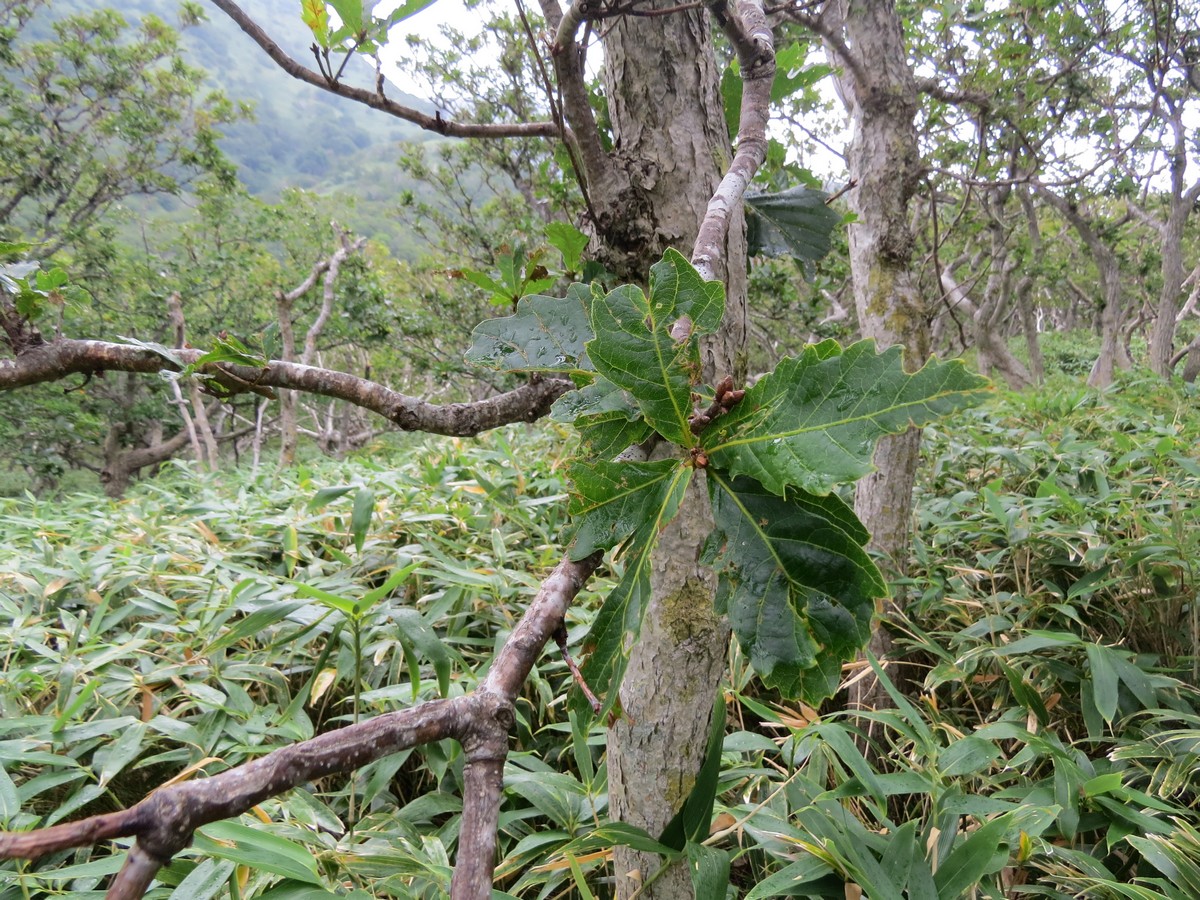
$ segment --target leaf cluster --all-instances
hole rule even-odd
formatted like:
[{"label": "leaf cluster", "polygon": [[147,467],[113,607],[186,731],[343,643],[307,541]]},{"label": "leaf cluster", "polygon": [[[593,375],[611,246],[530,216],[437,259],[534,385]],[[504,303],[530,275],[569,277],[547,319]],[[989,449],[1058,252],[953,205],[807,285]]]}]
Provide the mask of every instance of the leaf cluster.
[{"label": "leaf cluster", "polygon": [[[911,376],[902,370],[898,348],[880,354],[866,341],[844,350],[831,340],[810,347],[743,391],[727,380],[713,387],[702,384],[700,340],[718,329],[725,309],[722,285],[704,281],[681,254],[670,250],[651,269],[648,293],[627,284],[605,294],[599,287],[575,284],[562,299],[534,295],[519,301],[515,315],[479,325],[468,359],[500,370],[559,374],[573,377],[578,388],[557,401],[553,416],[578,430],[584,450],[567,470],[572,482],[572,557],[583,558],[599,549],[612,550],[623,563],[623,575],[601,610],[591,636],[584,677],[613,701],[631,636],[636,634],[649,598],[651,561],[659,534],[676,514],[691,481],[702,471],[716,521],[704,555],[719,575],[718,608],[728,615],[741,646],[765,681],[790,696],[824,697],[837,687],[841,665],[866,638],[877,602],[887,590],[864,548],[868,535],[834,489],[869,472],[875,440],[976,401],[985,383],[958,364],[931,363]],[[634,461],[621,455],[628,446],[656,443],[672,448],[650,460]]]}]

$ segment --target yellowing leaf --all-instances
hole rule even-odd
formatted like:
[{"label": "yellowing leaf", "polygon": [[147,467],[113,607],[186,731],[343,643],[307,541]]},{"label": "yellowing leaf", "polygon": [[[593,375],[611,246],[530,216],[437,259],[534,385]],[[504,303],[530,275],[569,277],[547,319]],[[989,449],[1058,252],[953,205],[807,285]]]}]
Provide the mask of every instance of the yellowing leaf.
[{"label": "yellowing leaf", "polygon": [[324,668],[314,679],[310,695],[310,703],[316,703],[323,695],[337,680],[337,671],[333,668]]},{"label": "yellowing leaf", "polygon": [[66,577],[59,577],[48,583],[44,588],[42,594],[43,598],[47,598],[58,592],[70,582],[70,578]]}]

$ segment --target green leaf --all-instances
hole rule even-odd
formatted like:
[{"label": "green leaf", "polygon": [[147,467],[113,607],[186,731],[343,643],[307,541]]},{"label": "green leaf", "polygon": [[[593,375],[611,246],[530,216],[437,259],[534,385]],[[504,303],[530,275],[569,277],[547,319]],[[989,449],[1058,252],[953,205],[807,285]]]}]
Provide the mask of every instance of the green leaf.
[{"label": "green leaf", "polygon": [[554,421],[579,424],[579,420],[594,417],[608,417],[613,413],[619,413],[622,419],[631,420],[640,418],[640,411],[631,396],[608,379],[597,376],[594,381],[578,389],[565,394],[556,401],[551,410],[551,417]]},{"label": "green leaf", "polygon": [[569,830],[577,828],[581,809],[587,798],[587,790],[579,781],[569,774],[556,772],[526,772],[509,770],[505,775],[504,781],[505,789],[517,793],[531,804],[544,816],[559,827]]},{"label": "green leaf", "polygon": [[668,320],[687,315],[691,321],[694,332],[700,334],[711,334],[720,326],[724,314],[725,300],[723,283],[716,281],[705,281],[683,255],[672,249],[667,249],[662,260],[651,267],[649,283],[650,289],[650,300],[655,310],[664,309]]},{"label": "green leaf", "polygon": [[812,725],[815,731],[862,784],[863,787],[879,805],[886,806],[886,789],[876,773],[848,733],[846,727],[837,722],[825,722]]},{"label": "green leaf", "polygon": [[771,101],[777,104],[800,89],[810,87],[833,72],[832,67],[826,64],[807,65],[808,49],[807,43],[795,42],[779,50],[776,55],[776,71],[771,90]]},{"label": "green leaf", "polygon": [[616,846],[626,846],[641,852],[658,854],[669,859],[678,858],[678,853],[651,838],[644,830],[621,822],[608,822],[567,843],[561,848],[561,852],[582,855]]},{"label": "green leaf", "polygon": [[552,407],[551,418],[556,421],[572,423],[592,456],[601,458],[613,456],[633,444],[639,443],[651,434],[652,429],[642,418],[640,410],[630,395],[605,378],[597,376],[592,383],[563,395]]},{"label": "green leaf", "polygon": [[756,885],[746,896],[745,900],[764,900],[771,897],[784,896],[824,896],[816,891],[819,882],[831,875],[833,871],[828,864],[814,856],[805,855]]},{"label": "green leaf", "polygon": [[244,343],[232,335],[225,335],[215,338],[211,349],[200,356],[191,364],[190,369],[194,370],[208,364],[227,363],[257,368],[265,368],[270,361],[246,347]]},{"label": "green leaf", "polygon": [[1125,838],[1134,848],[1141,852],[1144,858],[1169,879],[1172,884],[1182,889],[1186,896],[1200,896],[1200,865],[1179,845],[1181,842],[1173,836],[1169,838],[1159,835],[1144,837],[1130,835]]},{"label": "green leaf", "polygon": [[883,869],[893,875],[895,883],[902,888],[907,884],[914,861],[919,865],[923,862],[921,851],[916,839],[917,821],[908,821],[889,836],[888,843],[880,862]]},{"label": "green leaf", "polygon": [[264,893],[256,895],[256,900],[374,900],[372,895],[360,890],[332,892],[322,888],[290,882],[286,882],[272,888]]},{"label": "green leaf", "polygon": [[382,585],[369,591],[356,602],[356,612],[361,615],[381,600],[393,592],[400,584],[404,583],[413,572],[423,564],[420,562],[415,562],[394,571],[385,581]]},{"label": "green leaf", "polygon": [[605,416],[592,417],[576,423],[582,441],[590,451],[590,455],[602,458],[615,456],[632,445],[639,444],[648,438],[654,431],[642,418],[630,420],[616,413]]},{"label": "green leaf", "polygon": [[230,860],[249,867],[254,871],[270,872],[307,883],[321,885],[321,880],[317,873],[317,861],[308,849],[284,838],[231,821],[209,824],[196,832],[195,847],[206,855]]},{"label": "green leaf", "polygon": [[1091,669],[1092,693],[1096,711],[1111,725],[1116,714],[1119,696],[1117,672],[1111,661],[1112,651],[1105,647],[1092,643],[1087,643],[1086,650]]},{"label": "green leaf", "polygon": [[48,293],[57,289],[66,284],[69,280],[67,273],[62,269],[57,267],[49,270],[39,270],[35,275],[35,280],[36,288],[39,292]]},{"label": "green leaf", "polygon": [[[584,646],[589,655],[582,669],[584,680],[597,695],[605,698],[602,714],[616,702],[616,693],[627,662],[626,653],[639,632],[644,612],[650,596],[650,567],[652,554],[659,532],[675,516],[693,472],[691,468],[676,464],[673,475],[652,490],[658,499],[655,507],[647,503],[639,514],[643,521],[634,524],[635,532],[627,544],[624,573],[617,585],[611,590],[597,614]],[[585,535],[585,540],[592,543],[614,536],[616,529],[606,530],[604,523],[624,502],[614,499],[614,505],[598,512],[596,521]],[[580,692],[576,692],[576,708],[579,712],[590,711]],[[579,559],[579,537],[569,552]],[[623,467],[631,464],[612,464]]]},{"label": "green leaf", "polygon": [[362,487],[356,493],[353,505],[350,523],[352,536],[357,553],[362,551],[374,512],[375,504],[375,498],[374,493],[370,488]]},{"label": "green leaf", "polygon": [[270,626],[283,619],[296,610],[306,605],[303,601],[287,600],[279,600],[260,609],[240,620],[227,632],[219,636],[205,648],[205,652],[211,654],[251,638],[260,639]]},{"label": "green leaf", "polygon": [[807,187],[794,187],[777,193],[748,195],[745,199],[748,250],[750,255],[789,256],[806,264],[806,273],[810,270],[811,264],[823,258],[832,248],[832,232],[841,222],[841,216],[826,204],[827,194]]},{"label": "green leaf", "polygon": [[593,335],[588,309],[593,302],[593,288],[580,284],[572,284],[565,298],[533,296],[521,298],[514,315],[486,320],[474,329],[472,345],[465,358],[473,364],[502,371],[583,373],[591,368],[584,356],[585,344]]},{"label": "green leaf", "polygon": [[55,719],[51,727],[51,732],[59,732],[87,702],[100,686],[100,679],[91,679],[79,692]]},{"label": "green leaf", "polygon": [[727,852],[717,848],[712,848],[690,841],[686,846],[685,851],[693,886],[695,900],[725,900],[730,882],[730,860]]},{"label": "green leaf", "polygon": [[31,242],[13,242],[0,240],[0,258],[18,256],[26,252],[38,244]]},{"label": "green leaf", "polygon": [[[408,608],[400,608],[392,611],[391,615],[398,627],[398,631],[401,642],[406,645],[410,644],[424,656],[433,666],[441,695],[448,696],[452,666],[454,658],[428,621],[416,610]],[[418,687],[419,679],[413,677],[414,691]]]},{"label": "green leaf", "polygon": [[575,462],[566,470],[573,486],[569,507],[574,529],[569,553],[572,559],[583,559],[598,549],[611,549],[624,543],[637,533],[639,542],[653,541],[655,534],[650,530],[662,527],[673,517],[692,470],[681,465],[679,460],[667,459],[650,462]]},{"label": "green leaf", "polygon": [[565,856],[568,862],[570,870],[578,892],[582,900],[595,900],[595,896],[588,887],[586,882],[586,878],[575,856],[568,853]]},{"label": "green leaf", "polygon": [[351,598],[342,596],[305,583],[295,583],[297,595],[316,600],[329,607],[337,610],[349,617],[354,617],[357,601]]},{"label": "green leaf", "polygon": [[710,723],[710,731],[703,762],[692,789],[676,814],[668,824],[660,837],[661,843],[678,850],[684,850],[707,837],[711,826],[713,809],[721,771],[721,757],[725,734],[726,711],[723,691],[718,691]]},{"label": "green leaf", "polygon": [[592,305],[592,325],[595,336],[587,345],[589,357],[600,374],[633,396],[649,425],[671,442],[690,447],[695,443],[687,422],[692,414],[691,392],[694,377],[698,381],[699,359],[697,344],[690,336],[678,342],[668,332],[669,323],[676,321],[665,311],[662,319],[655,321],[650,303],[636,286],[623,285]]},{"label": "green leaf", "polygon": [[1001,752],[992,742],[974,735],[969,735],[952,742],[939,756],[939,768],[943,775],[956,777],[976,774],[1001,756]]},{"label": "green leaf", "polygon": [[709,333],[718,327],[724,310],[723,286],[716,282],[704,282],[681,254],[669,249],[661,262],[652,266],[649,299],[636,286],[625,285],[592,302],[591,315],[594,337],[587,345],[590,359],[599,373],[632,395],[652,428],[669,440],[687,448],[696,443],[688,425],[692,412],[692,386],[698,383],[700,365],[697,334]]},{"label": "green leaf", "polygon": [[938,868],[933,878],[938,890],[938,897],[948,900],[959,897],[976,885],[986,875],[998,871],[1008,863],[1010,854],[1006,840],[1010,822],[1009,815],[1005,814],[988,822],[972,833],[948,855]]},{"label": "green leaf", "polygon": [[750,388],[741,402],[701,435],[711,464],[735,474],[751,475],[774,493],[782,495],[789,484],[815,494],[826,494],[837,484],[851,482],[872,470],[872,456],[878,439],[980,401],[988,381],[970,372],[958,361],[944,363],[934,360],[912,375],[903,372],[899,346],[876,354],[873,340],[855,343],[840,353],[831,353],[828,340],[818,347],[808,347],[800,357],[787,358]]},{"label": "green leaf", "polygon": [[311,512],[324,506],[333,500],[337,499],[349,493],[354,489],[354,485],[339,486],[325,487],[318,490],[313,496],[306,506],[306,511]]},{"label": "green leaf", "polygon": [[22,289],[16,296],[14,304],[17,313],[25,319],[34,320],[39,319],[46,307],[44,294],[36,290]]},{"label": "green leaf", "polygon": [[726,473],[708,469],[708,482],[716,525],[704,553],[719,575],[718,607],[727,611],[735,634],[748,659],[766,683],[788,694],[816,700],[836,690],[842,662],[850,658],[868,637],[878,598],[886,596],[886,584],[863,548],[868,535],[846,504],[834,495],[820,496],[793,489],[781,498],[748,477],[730,479]]},{"label": "green leaf", "polygon": [[589,241],[589,237],[567,222],[553,222],[546,225],[544,231],[548,242],[560,252],[565,269],[569,272],[579,272],[581,267],[581,256]]},{"label": "green leaf", "polygon": [[0,765],[0,823],[6,823],[14,816],[20,813],[21,803],[15,784],[4,768]]},{"label": "green leaf", "polygon": [[206,859],[199,863],[177,886],[170,894],[169,900],[208,900],[222,890],[228,882],[235,868],[235,863],[228,861],[218,861],[214,859]]},{"label": "green leaf", "polygon": [[410,17],[432,5],[437,0],[404,0],[387,18],[387,22],[388,26],[394,25]]},{"label": "green leaf", "polygon": [[743,89],[743,80],[735,59],[722,73],[720,88],[723,102],[723,107],[728,133],[731,141],[735,139],[739,130],[741,105]]},{"label": "green leaf", "polygon": [[328,0],[328,5],[334,8],[346,29],[353,35],[363,30],[364,10],[363,0]]},{"label": "green leaf", "polygon": [[104,786],[136,759],[141,752],[146,729],[146,724],[139,722],[122,730],[119,737],[110,745],[96,752],[93,757],[93,767],[99,766],[100,770],[98,784]]}]

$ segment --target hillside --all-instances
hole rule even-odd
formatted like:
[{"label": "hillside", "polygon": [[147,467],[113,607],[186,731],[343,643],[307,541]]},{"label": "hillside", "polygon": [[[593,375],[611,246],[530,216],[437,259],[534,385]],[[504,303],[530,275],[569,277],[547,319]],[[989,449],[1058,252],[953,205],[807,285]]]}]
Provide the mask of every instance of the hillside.
[{"label": "hillside", "polygon": [[[292,79],[274,65],[236,25],[211,4],[204,3],[208,21],[184,31],[183,42],[190,63],[208,72],[212,88],[252,107],[254,118],[227,127],[221,146],[238,167],[240,177],[250,193],[269,201],[289,187],[345,196],[349,202],[342,220],[356,231],[386,242],[397,255],[411,258],[418,250],[412,238],[394,227],[394,199],[402,189],[421,189],[407,181],[395,163],[397,144],[404,141],[423,141],[432,137],[413,125],[339,98]],[[298,17],[298,4],[285,0],[260,0],[248,6],[288,54],[310,62],[311,35]],[[179,4],[174,0],[133,0],[120,4],[104,4],[95,0],[55,0],[52,11],[56,17],[105,5],[116,6],[131,23],[149,13],[177,25]],[[372,75],[365,61],[353,60],[347,77],[368,84]],[[395,90],[394,96],[419,107],[428,106],[419,99]],[[178,202],[155,203],[156,210],[170,214]]]}]

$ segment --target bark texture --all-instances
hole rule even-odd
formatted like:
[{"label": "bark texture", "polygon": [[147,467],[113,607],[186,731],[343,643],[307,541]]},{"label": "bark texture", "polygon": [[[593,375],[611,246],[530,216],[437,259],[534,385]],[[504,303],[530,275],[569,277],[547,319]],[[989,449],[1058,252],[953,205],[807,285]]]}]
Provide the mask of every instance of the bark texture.
[{"label": "bark texture", "polygon": [[[707,11],[689,9],[653,19],[622,17],[604,39],[606,81],[614,142],[614,165],[628,181],[624,210],[598,210],[598,236],[608,247],[607,264],[622,266],[630,279],[642,280],[668,246],[688,252],[695,242],[710,201],[732,157]],[[662,533],[653,561],[653,595],[620,692],[624,716],[609,734],[610,807],[614,817],[658,835],[686,798],[701,762],[729,633],[713,613],[714,577],[696,562],[713,521],[702,479],[696,478],[675,521]],[[745,374],[741,353],[746,334],[744,221],[739,211],[732,216],[724,253],[706,275],[725,281],[728,305],[720,339],[704,347],[704,377]],[[658,868],[658,858],[618,846],[614,852],[618,898],[631,897]],[[693,897],[690,874],[678,865],[637,895],[644,900]],[[672,0],[656,0],[646,8],[676,6]]]},{"label": "bark texture", "polygon": [[[875,339],[881,347],[899,344],[905,349],[905,367],[911,371],[923,365],[930,352],[929,314],[912,269],[914,241],[909,224],[909,205],[923,172],[914,120],[917,107],[917,86],[909,65],[900,22],[892,0],[829,0],[823,18],[832,34],[842,39],[842,47],[827,38],[833,63],[841,68],[838,85],[850,117],[853,137],[849,150],[850,177],[858,186],[847,195],[856,219],[849,229],[850,262],[861,336]],[[920,433],[912,428],[907,433],[882,439],[875,455],[876,470],[857,484],[854,510],[872,535],[871,546],[891,576],[903,574],[909,549],[913,486],[920,448]],[[886,703],[886,696],[874,678],[856,681],[850,700],[854,706],[869,708]],[[891,654],[891,634],[877,625],[868,647],[881,659]]]}]

